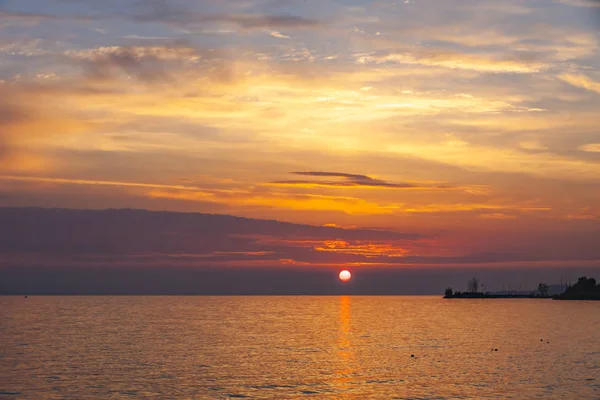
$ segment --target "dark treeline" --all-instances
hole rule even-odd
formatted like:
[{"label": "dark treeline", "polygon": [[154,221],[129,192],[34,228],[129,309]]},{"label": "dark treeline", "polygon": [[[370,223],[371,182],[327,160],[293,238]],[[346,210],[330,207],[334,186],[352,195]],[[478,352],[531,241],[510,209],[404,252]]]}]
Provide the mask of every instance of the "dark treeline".
[{"label": "dark treeline", "polygon": [[561,294],[553,297],[554,299],[563,300],[600,300],[600,284],[597,283],[595,278],[589,278],[585,277],[580,277],[576,283],[569,287]]}]

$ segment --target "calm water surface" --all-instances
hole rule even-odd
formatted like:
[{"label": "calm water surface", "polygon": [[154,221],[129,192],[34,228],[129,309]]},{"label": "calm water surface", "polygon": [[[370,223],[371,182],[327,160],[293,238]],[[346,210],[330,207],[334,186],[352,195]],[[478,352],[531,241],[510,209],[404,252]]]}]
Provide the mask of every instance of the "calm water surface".
[{"label": "calm water surface", "polygon": [[547,300],[445,300],[435,297],[29,297],[0,297],[0,399],[107,399],[162,398],[209,399],[242,398],[303,399],[312,397],[339,399],[600,399],[600,302],[562,302]]}]

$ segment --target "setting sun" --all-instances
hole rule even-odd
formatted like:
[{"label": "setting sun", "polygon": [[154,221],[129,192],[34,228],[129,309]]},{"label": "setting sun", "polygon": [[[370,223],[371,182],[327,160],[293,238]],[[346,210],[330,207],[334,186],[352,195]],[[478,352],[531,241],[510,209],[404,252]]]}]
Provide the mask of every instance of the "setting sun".
[{"label": "setting sun", "polygon": [[350,280],[352,276],[350,272],[348,270],[344,270],[339,273],[339,279],[344,282],[346,282]]}]

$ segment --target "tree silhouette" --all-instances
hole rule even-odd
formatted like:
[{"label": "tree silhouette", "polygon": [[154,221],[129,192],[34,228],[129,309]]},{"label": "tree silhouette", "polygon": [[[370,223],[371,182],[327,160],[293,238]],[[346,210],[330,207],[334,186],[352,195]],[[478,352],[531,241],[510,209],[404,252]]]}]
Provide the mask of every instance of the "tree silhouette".
[{"label": "tree silhouette", "polygon": [[576,283],[566,289],[565,292],[555,298],[561,299],[574,300],[600,300],[600,285],[597,285],[597,280],[593,278],[589,278],[585,277],[580,277]]}]

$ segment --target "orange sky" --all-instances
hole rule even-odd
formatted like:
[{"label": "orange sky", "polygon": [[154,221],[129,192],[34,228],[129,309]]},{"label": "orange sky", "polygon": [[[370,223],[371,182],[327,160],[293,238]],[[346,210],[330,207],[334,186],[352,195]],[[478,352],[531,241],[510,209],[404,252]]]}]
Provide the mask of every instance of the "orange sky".
[{"label": "orange sky", "polygon": [[[350,253],[398,259],[405,257],[459,257],[479,253],[511,253],[510,262],[544,262],[562,265],[600,262],[600,253],[589,239],[600,234],[600,65],[597,2],[582,0],[525,0],[439,2],[434,0],[305,2],[233,1],[109,2],[102,8],[90,0],[75,4],[60,1],[22,0],[0,3],[0,206],[31,206],[77,208],[130,208],[217,213],[309,224],[415,233],[428,238],[405,243],[382,240],[350,242],[334,237],[309,245],[315,251],[329,254],[334,264]],[[418,263],[437,264],[420,258]]]}]

